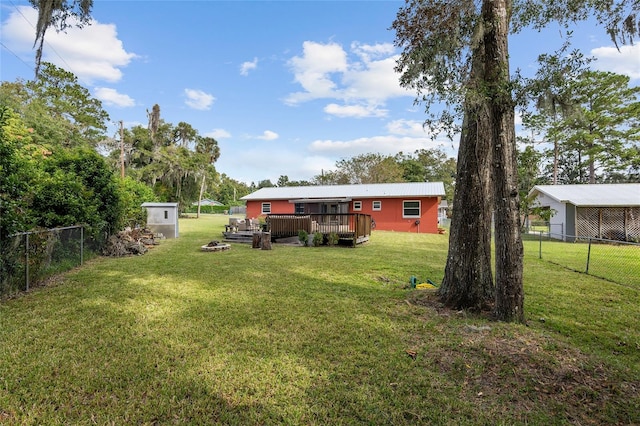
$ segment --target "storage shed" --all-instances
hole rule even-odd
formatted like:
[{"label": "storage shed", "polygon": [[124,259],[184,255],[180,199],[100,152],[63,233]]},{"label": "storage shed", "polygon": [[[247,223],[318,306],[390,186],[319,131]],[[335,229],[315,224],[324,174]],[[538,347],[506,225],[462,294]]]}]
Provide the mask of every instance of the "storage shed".
[{"label": "storage shed", "polygon": [[155,233],[161,233],[167,238],[178,238],[179,234],[179,227],[178,222],[179,214],[178,203],[163,203],[147,202],[140,205],[147,210],[147,227]]},{"label": "storage shed", "polygon": [[528,198],[535,201],[535,205],[553,210],[550,221],[550,231],[551,237],[570,241],[579,238],[597,238],[628,241],[635,241],[640,239],[640,184],[576,184],[574,185],[537,185],[528,193]]}]

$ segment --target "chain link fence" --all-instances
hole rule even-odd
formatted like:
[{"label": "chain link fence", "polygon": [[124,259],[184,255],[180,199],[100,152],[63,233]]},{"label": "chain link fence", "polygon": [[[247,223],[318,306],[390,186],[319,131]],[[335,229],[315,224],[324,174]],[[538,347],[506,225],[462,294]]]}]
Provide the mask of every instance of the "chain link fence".
[{"label": "chain link fence", "polygon": [[573,236],[540,230],[535,231],[530,230],[523,235],[525,250],[525,257],[533,256],[575,271],[595,276],[616,283],[640,288],[640,243],[597,238]]},{"label": "chain link fence", "polygon": [[2,241],[2,251],[0,255],[0,299],[5,298],[30,289],[56,274],[80,265],[86,260],[98,254],[103,246],[104,238],[97,238],[89,233],[87,227],[79,225],[59,228],[33,231],[20,233],[10,236],[6,241]]}]

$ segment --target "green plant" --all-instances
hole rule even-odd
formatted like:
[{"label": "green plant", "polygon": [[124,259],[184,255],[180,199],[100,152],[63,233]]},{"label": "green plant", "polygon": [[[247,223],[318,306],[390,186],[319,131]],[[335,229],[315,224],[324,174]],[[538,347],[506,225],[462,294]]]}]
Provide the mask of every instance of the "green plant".
[{"label": "green plant", "polygon": [[313,246],[316,247],[322,245],[324,238],[323,234],[319,232],[315,232],[313,236]]},{"label": "green plant", "polygon": [[337,245],[339,241],[339,237],[337,233],[333,232],[332,232],[328,235],[327,239],[327,243],[329,246],[333,246]]},{"label": "green plant", "polygon": [[303,230],[299,230],[298,233],[298,238],[301,243],[305,246],[308,246],[309,238],[307,231]]}]

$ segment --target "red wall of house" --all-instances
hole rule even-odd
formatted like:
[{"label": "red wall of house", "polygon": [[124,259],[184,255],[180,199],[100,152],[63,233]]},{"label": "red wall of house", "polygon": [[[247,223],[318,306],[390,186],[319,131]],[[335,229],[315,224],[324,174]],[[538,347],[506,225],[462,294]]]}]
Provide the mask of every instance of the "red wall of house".
[{"label": "red wall of house", "polygon": [[[400,199],[382,198],[355,200],[363,202],[361,211],[353,211],[353,200],[350,204],[349,211],[355,213],[362,213],[371,215],[376,224],[376,230],[384,230],[402,232],[437,233],[438,223],[437,217],[439,200],[437,197],[409,197]],[[416,201],[420,201],[421,214],[420,218],[409,218],[403,218],[403,201]],[[372,208],[373,201],[381,201],[381,210],[375,212]],[[419,219],[420,223],[415,223]]]},{"label": "red wall of house", "polygon": [[[409,197],[400,199],[384,198],[377,198],[356,200],[362,202],[362,209],[358,211],[353,210],[353,200],[349,204],[349,213],[361,213],[371,215],[376,224],[376,230],[384,230],[402,232],[437,233],[438,223],[438,211],[439,197]],[[421,214],[420,218],[404,218],[402,217],[403,209],[403,201],[412,201],[419,200],[421,204]],[[293,214],[295,211],[295,205],[285,200],[271,201],[271,212],[275,214]],[[262,215],[261,209],[263,201],[247,201],[246,205],[247,207],[246,218],[256,218]],[[373,211],[372,205],[374,201],[381,201],[381,210],[377,211]],[[419,219],[420,223],[415,223]]]},{"label": "red wall of house", "polygon": [[295,214],[295,204],[291,203],[287,200],[263,201],[254,201],[248,200],[246,203],[246,218],[257,218],[261,216],[266,216],[262,214],[262,202],[271,202],[271,213],[278,214]]}]

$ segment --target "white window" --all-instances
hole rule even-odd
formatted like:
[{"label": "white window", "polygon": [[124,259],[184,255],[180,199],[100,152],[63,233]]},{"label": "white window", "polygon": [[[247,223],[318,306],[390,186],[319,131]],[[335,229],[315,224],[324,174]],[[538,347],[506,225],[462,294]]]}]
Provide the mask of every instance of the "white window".
[{"label": "white window", "polygon": [[353,210],[356,211],[361,211],[362,209],[362,201],[353,201]]},{"label": "white window", "polygon": [[419,200],[410,200],[406,201],[403,201],[403,218],[419,218],[421,215],[421,204]]},{"label": "white window", "polygon": [[379,211],[383,208],[382,207],[381,201],[373,201],[372,204],[372,210],[375,211]]},{"label": "white window", "polygon": [[262,203],[262,214],[270,214],[271,212],[271,203]]}]

